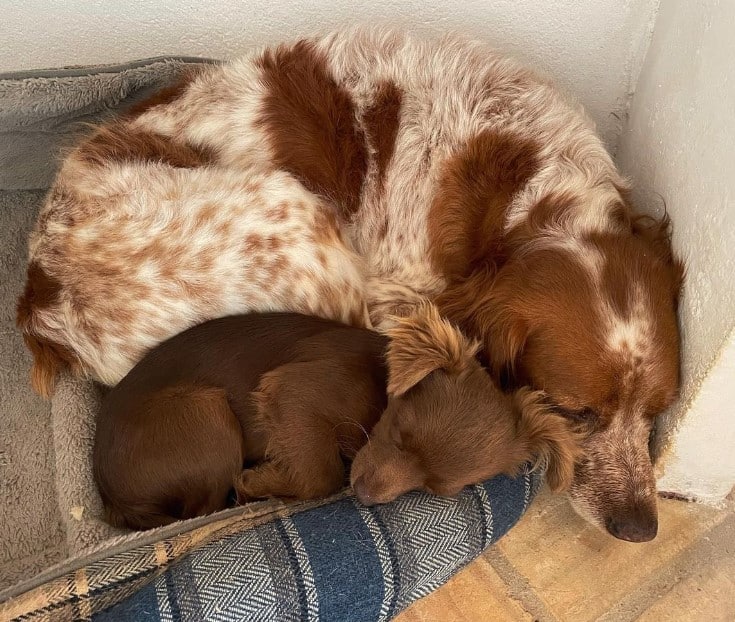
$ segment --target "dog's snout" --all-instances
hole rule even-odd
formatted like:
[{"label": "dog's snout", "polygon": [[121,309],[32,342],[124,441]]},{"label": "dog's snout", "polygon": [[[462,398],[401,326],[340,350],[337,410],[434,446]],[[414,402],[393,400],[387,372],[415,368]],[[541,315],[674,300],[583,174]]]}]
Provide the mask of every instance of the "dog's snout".
[{"label": "dog's snout", "polygon": [[626,541],[639,543],[651,541],[656,537],[658,528],[657,516],[655,512],[651,512],[643,508],[635,508],[633,512],[617,513],[610,516],[606,519],[605,526],[610,534],[619,539]]},{"label": "dog's snout", "polygon": [[378,502],[371,496],[364,476],[360,476],[352,483],[353,490],[357,498],[363,505],[370,506],[374,505]]}]

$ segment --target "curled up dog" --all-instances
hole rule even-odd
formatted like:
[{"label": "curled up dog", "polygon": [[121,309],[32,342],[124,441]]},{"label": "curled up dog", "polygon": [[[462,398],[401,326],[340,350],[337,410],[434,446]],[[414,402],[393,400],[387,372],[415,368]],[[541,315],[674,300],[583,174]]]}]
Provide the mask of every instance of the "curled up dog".
[{"label": "curled up dog", "polygon": [[358,498],[365,504],[385,503],[414,488],[448,496],[499,473],[516,474],[526,461],[545,462],[551,489],[562,490],[572,482],[577,451],[577,436],[565,419],[546,409],[543,393],[523,389],[511,398],[500,392],[475,357],[479,345],[467,339],[428,305],[409,318],[398,320],[387,336],[327,320],[287,313],[240,315],[209,321],[170,339],[151,351],[106,397],[98,424],[94,453],[94,473],[110,522],[124,527],[148,528],[224,509],[234,489],[240,503],[270,497],[305,499],[326,497],[345,486],[347,464],[354,458],[350,479]]}]

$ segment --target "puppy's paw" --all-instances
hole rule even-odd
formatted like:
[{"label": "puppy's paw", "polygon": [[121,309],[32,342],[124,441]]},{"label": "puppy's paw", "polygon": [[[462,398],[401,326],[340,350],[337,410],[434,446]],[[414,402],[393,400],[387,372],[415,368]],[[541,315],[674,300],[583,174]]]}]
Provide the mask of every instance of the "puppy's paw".
[{"label": "puppy's paw", "polygon": [[258,473],[256,469],[244,469],[236,481],[234,486],[237,498],[237,503],[242,504],[267,498],[272,495],[265,489],[262,475]]}]

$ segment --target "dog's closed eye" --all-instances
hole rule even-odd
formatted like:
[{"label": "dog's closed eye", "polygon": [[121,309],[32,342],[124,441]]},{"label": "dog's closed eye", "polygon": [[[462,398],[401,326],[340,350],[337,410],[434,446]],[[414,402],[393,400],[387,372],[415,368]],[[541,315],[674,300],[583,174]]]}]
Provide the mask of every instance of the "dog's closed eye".
[{"label": "dog's closed eye", "polygon": [[579,409],[569,409],[559,406],[555,406],[554,411],[558,414],[568,419],[577,423],[591,424],[595,424],[599,418],[598,413],[590,407],[586,407]]},{"label": "dog's closed eye", "polygon": [[394,424],[390,426],[390,432],[389,430],[391,440],[394,444],[396,448],[401,449],[403,448],[403,441],[400,429],[398,425],[394,423]]}]

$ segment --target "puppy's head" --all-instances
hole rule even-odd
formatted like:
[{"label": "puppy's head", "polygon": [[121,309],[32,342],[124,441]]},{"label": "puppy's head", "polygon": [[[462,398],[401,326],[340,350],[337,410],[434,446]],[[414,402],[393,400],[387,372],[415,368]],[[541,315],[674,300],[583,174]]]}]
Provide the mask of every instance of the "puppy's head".
[{"label": "puppy's head", "polygon": [[455,496],[467,485],[479,482],[499,472],[517,467],[527,456],[525,449],[514,443],[516,432],[512,401],[497,389],[489,376],[475,358],[480,344],[469,340],[439,315],[434,307],[426,306],[415,316],[397,321],[397,325],[387,333],[391,339],[387,355],[389,375],[388,388],[388,405],[368,442],[357,455],[352,465],[351,482],[356,495],[366,505],[389,502],[408,491],[418,489],[445,496]]}]

